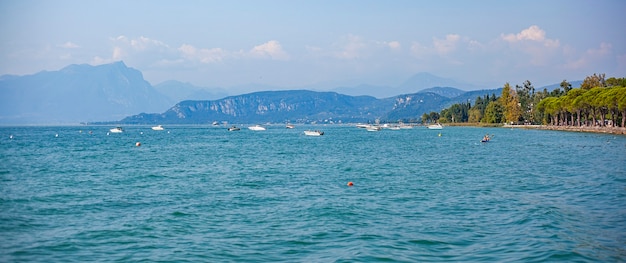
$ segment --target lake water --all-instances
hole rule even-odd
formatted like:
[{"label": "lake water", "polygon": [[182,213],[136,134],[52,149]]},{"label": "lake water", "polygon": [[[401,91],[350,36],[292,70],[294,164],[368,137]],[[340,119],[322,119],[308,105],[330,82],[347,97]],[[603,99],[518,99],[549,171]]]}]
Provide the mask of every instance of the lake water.
[{"label": "lake water", "polygon": [[[298,126],[291,130],[275,124],[264,131],[227,131],[225,127],[203,126],[165,126],[165,131],[153,131],[147,126],[127,126],[122,134],[107,134],[110,127],[100,126],[60,127],[0,127],[0,262],[138,261],[185,262],[248,262],[252,261],[327,262],[502,262],[513,261],[626,262],[626,137],[600,134],[495,128],[446,127],[442,130],[429,130],[423,127],[396,131],[371,132],[351,126]],[[304,129],[324,130],[324,137],[303,136]],[[485,133],[494,135],[490,143],[479,142]]]}]

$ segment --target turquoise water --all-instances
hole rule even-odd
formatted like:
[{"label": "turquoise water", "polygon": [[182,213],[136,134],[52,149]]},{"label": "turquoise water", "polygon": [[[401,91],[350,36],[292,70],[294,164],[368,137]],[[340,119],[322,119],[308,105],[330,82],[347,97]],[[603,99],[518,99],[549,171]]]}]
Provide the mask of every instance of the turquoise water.
[{"label": "turquoise water", "polygon": [[[152,131],[148,126],[128,126],[123,134],[107,134],[109,127],[0,127],[0,262],[135,261],[184,262],[244,262],[255,261],[324,262],[472,262],[543,262],[547,261],[590,262],[625,262],[626,256],[626,137],[613,135],[496,128],[445,127],[441,132],[420,127],[409,130],[370,132],[350,126],[298,126],[293,130],[277,124],[266,131],[227,131],[225,127],[201,126],[166,126],[166,131]],[[303,136],[304,129],[322,129],[326,135],[319,137]],[[493,134],[491,143],[479,143],[482,135]]]}]

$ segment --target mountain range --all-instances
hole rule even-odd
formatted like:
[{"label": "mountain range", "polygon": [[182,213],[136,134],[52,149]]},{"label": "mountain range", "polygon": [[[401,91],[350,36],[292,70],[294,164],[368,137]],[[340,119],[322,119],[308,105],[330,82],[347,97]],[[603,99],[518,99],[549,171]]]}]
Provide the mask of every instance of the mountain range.
[{"label": "mountain range", "polygon": [[57,124],[85,122],[118,119],[141,112],[157,112],[164,111],[173,104],[167,97],[154,89],[151,84],[144,80],[142,73],[135,69],[127,67],[122,61],[98,66],[82,65],[70,65],[58,71],[44,71],[32,75],[20,76],[5,75],[0,78],[0,123],[7,124]]},{"label": "mountain range", "polygon": [[[479,96],[502,93],[500,89],[490,89],[465,91],[458,88],[470,89],[474,86],[424,73],[418,73],[397,87],[387,87],[368,85],[335,88],[331,91],[289,90],[264,91],[237,95],[228,94],[228,88],[204,88],[177,81],[167,81],[154,86],[144,80],[141,71],[127,67],[122,61],[98,66],[82,65],[70,65],[58,71],[45,71],[30,75],[21,76],[5,75],[0,77],[0,124],[71,124],[81,123],[184,124],[200,124],[222,121],[235,123],[294,122],[363,122],[377,119],[390,121],[419,119],[423,113],[437,112],[455,103],[472,101]],[[385,92],[396,91],[401,95],[380,98],[381,90]]]}]

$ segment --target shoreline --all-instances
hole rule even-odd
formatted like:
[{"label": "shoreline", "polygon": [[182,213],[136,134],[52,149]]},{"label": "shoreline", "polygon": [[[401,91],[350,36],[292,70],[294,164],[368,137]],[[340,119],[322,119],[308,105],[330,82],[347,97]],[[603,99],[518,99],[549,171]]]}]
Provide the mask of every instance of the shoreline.
[{"label": "shoreline", "polygon": [[563,126],[541,125],[514,125],[506,124],[501,127],[506,128],[516,128],[529,129],[550,130],[559,131],[580,132],[597,133],[601,133],[621,135],[626,135],[626,128],[622,127],[613,127],[591,126]]}]

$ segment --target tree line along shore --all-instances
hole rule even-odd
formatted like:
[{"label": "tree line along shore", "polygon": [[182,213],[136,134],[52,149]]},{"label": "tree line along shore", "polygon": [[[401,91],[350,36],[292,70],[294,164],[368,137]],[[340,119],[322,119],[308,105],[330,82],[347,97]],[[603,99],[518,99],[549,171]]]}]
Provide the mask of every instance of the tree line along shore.
[{"label": "tree line along shore", "polygon": [[604,74],[595,74],[586,77],[579,88],[572,88],[571,84],[565,80],[561,82],[560,87],[551,91],[545,90],[537,92],[528,79],[522,86],[511,87],[509,83],[505,84],[499,97],[494,94],[476,98],[473,106],[470,102],[455,104],[441,111],[422,114],[422,122],[426,123],[437,122],[450,125],[477,124],[483,126],[499,126],[553,130],[589,132],[620,134],[626,134],[626,78],[617,78],[613,77],[606,79]]}]

